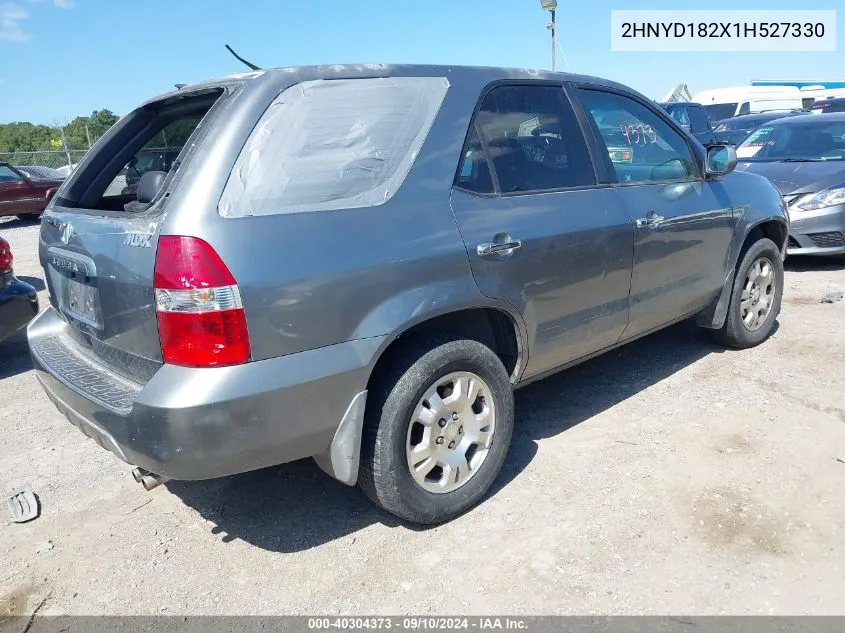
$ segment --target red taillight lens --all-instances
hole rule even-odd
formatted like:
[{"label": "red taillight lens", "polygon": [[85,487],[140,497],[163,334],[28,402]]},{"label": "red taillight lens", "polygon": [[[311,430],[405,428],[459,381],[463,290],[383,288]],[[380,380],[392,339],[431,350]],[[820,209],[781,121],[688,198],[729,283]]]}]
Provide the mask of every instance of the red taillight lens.
[{"label": "red taillight lens", "polygon": [[228,269],[209,244],[197,238],[180,236],[162,236],[159,240],[155,266],[154,283],[159,332],[163,359],[166,363],[194,367],[210,367],[240,364],[249,360],[250,348],[246,321],[238,286]]},{"label": "red taillight lens", "polygon": [[0,237],[0,273],[11,269],[13,264],[13,257],[10,246],[6,240]]}]

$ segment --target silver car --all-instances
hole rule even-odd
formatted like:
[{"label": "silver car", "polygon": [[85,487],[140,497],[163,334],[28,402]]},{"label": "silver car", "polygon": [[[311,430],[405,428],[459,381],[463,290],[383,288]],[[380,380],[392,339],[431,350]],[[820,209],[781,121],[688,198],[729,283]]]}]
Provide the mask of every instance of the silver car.
[{"label": "silver car", "polygon": [[[481,501],[505,462],[514,426],[513,389],[684,319],[693,319],[728,345],[743,349],[764,342],[776,324],[783,291],[783,257],[788,231],[787,212],[778,191],[760,175],[736,173],[733,148],[704,149],[650,100],[621,85],[592,77],[490,68],[367,65],[292,68],[254,72],[185,87],[151,100],[121,119],[85,157],[51,202],[41,226],[39,249],[51,303],[27,329],[31,353],[43,390],[74,425],[135,469],[133,475],[149,489],[169,479],[210,479],[310,457],[335,479],[360,487],[378,505],[408,521],[432,525],[454,517]],[[169,172],[145,172],[132,196],[109,188],[141,146],[195,127]],[[627,134],[631,161],[612,161],[608,146],[619,143],[619,129],[601,130],[598,121],[618,121],[648,133]]]},{"label": "silver car", "polygon": [[819,116],[810,114],[772,121],[756,129],[737,150],[740,163],[737,169],[762,175],[771,180],[781,193],[788,204],[791,222],[788,250],[789,255],[845,255],[845,113],[832,113]]}]

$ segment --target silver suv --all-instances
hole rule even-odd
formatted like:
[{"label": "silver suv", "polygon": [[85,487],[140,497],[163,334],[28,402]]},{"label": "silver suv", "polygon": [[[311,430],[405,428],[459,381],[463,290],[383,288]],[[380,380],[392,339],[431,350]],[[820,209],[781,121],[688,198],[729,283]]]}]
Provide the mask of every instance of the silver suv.
[{"label": "silver suv", "polygon": [[[652,101],[618,84],[590,77],[507,69],[369,65],[292,68],[254,72],[190,86],[151,100],[121,119],[85,158],[51,201],[40,230],[40,253],[52,304],[27,329],[32,356],[46,394],[74,425],[135,468],[133,475],[149,489],[170,478],[194,480],[226,476],[312,456],[333,478],[362,488],[375,503],[408,521],[432,525],[454,517],[482,500],[506,458],[514,424],[513,389],[690,317],[733,347],[756,346],[772,332],[780,309],[788,218],[779,193],[764,177],[732,172],[737,156],[728,147],[703,148]],[[145,172],[133,195],[104,193],[133,155],[158,134],[188,125],[194,129],[169,172]],[[628,147],[624,160],[614,160],[621,138]]]}]

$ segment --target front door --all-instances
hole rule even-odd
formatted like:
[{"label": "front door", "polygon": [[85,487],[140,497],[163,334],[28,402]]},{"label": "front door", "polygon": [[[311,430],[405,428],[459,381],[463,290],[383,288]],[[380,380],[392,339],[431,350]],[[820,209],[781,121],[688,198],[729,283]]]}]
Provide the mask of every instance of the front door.
[{"label": "front door", "polygon": [[596,128],[597,134],[606,144],[617,143],[620,132],[629,144],[632,154],[631,160],[612,164],[618,181],[616,188],[635,224],[634,264],[631,285],[630,323],[623,338],[640,335],[701,309],[708,305],[722,289],[728,272],[727,258],[735,222],[741,211],[732,207],[730,198],[721,180],[703,178],[703,156],[693,150],[684,134],[674,128],[651,106],[631,95],[607,89],[580,86],[578,96]]},{"label": "front door", "polygon": [[524,377],[532,377],[617,342],[628,322],[628,296],[632,265],[633,241],[632,222],[620,197],[611,186],[597,186],[596,174],[582,132],[560,85],[534,83],[494,87],[485,97],[472,125],[452,198],[452,207],[467,248],[476,283],[485,296],[507,301],[522,313],[528,330],[528,360]]}]

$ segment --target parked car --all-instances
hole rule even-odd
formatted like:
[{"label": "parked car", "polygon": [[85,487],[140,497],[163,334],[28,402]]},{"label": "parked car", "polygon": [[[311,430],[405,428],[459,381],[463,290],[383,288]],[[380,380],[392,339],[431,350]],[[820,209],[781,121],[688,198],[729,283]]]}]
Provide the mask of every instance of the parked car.
[{"label": "parked car", "polygon": [[838,112],[845,112],[845,97],[830,99],[817,101],[807,109],[812,114],[824,114]]},{"label": "parked car", "polygon": [[737,116],[775,110],[799,110],[804,108],[804,103],[800,89],[794,86],[741,86],[701,91],[693,96],[692,101],[702,104],[707,112],[712,125],[717,125],[722,121]]},{"label": "parked car", "polygon": [[66,165],[56,168],[56,171],[63,177],[68,176],[79,164],[75,163],[71,165]]},{"label": "parked car", "polygon": [[17,170],[29,177],[35,179],[44,179],[63,180],[66,175],[56,169],[42,166],[17,165]]},{"label": "parked car", "polygon": [[715,134],[718,141],[727,144],[734,146],[740,145],[754,129],[766,123],[782,118],[806,114],[805,111],[787,111],[769,112],[757,114],[742,115],[725,120],[716,127]]},{"label": "parked car", "polygon": [[0,342],[22,329],[38,312],[39,306],[35,288],[28,284],[16,278],[13,271],[13,256],[10,245],[4,238],[0,237]]},{"label": "parked car", "polygon": [[0,216],[15,215],[22,219],[27,219],[39,216],[43,211],[51,198],[63,181],[59,179],[53,179],[33,178],[7,163],[0,162]]},{"label": "parked car", "polygon": [[798,255],[845,255],[845,112],[821,116],[809,114],[772,121],[756,129],[737,150],[741,161],[739,170],[765,176],[778,188],[788,205],[791,222],[787,253]]},{"label": "parked car", "polygon": [[[733,172],[736,151],[722,145],[705,151],[651,100],[617,83],[589,77],[519,70],[426,66],[357,65],[260,71],[186,87],[147,103],[121,119],[65,183],[44,216],[38,247],[52,303],[27,329],[33,361],[45,392],[71,422],[137,469],[132,474],[149,489],[168,479],[210,479],[313,456],[331,476],[351,486],[357,483],[374,502],[405,520],[429,525],[447,520],[479,503],[496,478],[507,454],[514,426],[513,389],[684,319],[693,319],[730,347],[756,346],[771,334],[781,306],[787,214],[779,192],[762,176]],[[101,195],[133,154],[167,122],[190,116],[201,120],[172,171],[143,173],[134,201]],[[603,130],[622,129],[634,145],[633,162],[613,162]]]},{"label": "parked car", "polygon": [[718,140],[710,121],[704,108],[701,104],[690,102],[668,102],[660,104],[670,115],[674,119],[680,124],[683,129],[689,133],[705,146],[717,144]]}]

